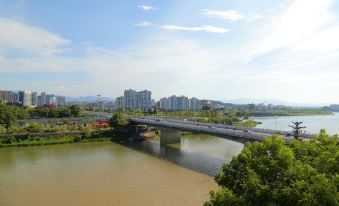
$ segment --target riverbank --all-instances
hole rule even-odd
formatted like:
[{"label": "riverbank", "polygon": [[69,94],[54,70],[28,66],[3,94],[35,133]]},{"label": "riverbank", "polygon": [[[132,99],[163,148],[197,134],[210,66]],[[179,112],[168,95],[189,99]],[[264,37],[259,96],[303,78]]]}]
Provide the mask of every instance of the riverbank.
[{"label": "riverbank", "polygon": [[302,110],[287,110],[274,112],[260,111],[254,111],[249,113],[250,116],[259,117],[266,117],[283,116],[306,116],[325,115],[334,115],[334,113],[330,111],[326,110],[316,110],[304,109]]},{"label": "riverbank", "polygon": [[15,134],[11,135],[5,136],[0,137],[0,147],[14,147],[37,146],[49,145],[60,144],[83,143],[93,142],[114,141],[120,141],[125,140],[134,135],[134,136],[137,134],[131,132],[127,133],[118,132],[110,131],[95,131],[95,132],[75,134],[74,133],[66,134],[68,133],[57,135],[45,135],[40,133],[27,135],[23,137],[22,134],[16,136]]}]

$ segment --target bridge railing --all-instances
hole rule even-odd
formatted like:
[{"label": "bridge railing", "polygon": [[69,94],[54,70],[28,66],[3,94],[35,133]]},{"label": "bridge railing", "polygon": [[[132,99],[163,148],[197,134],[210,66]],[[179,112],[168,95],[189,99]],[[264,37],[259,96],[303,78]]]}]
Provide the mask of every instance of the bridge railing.
[{"label": "bridge railing", "polygon": [[195,125],[183,124],[171,122],[165,122],[152,120],[148,119],[136,118],[131,117],[130,119],[137,122],[151,125],[156,126],[170,127],[173,128],[177,129],[186,130],[211,134],[223,136],[228,136],[239,137],[244,139],[255,140],[262,140],[265,136],[266,135],[262,135],[250,133],[246,133],[242,131],[230,130],[225,130],[213,129],[209,128],[202,125],[199,126]]},{"label": "bridge railing", "polygon": [[[241,131],[248,130],[253,132],[257,132],[271,134],[278,134],[286,136],[288,136],[292,135],[292,131],[277,130],[261,128],[256,128],[237,126],[227,125],[223,124],[207,123],[191,121],[187,120],[171,119],[165,119],[157,117],[152,116],[149,116],[145,117],[139,117],[145,119],[160,120],[164,120],[170,122],[174,122],[184,124],[198,125],[207,126],[213,126],[218,128],[222,128],[236,130],[243,130]],[[317,134],[305,133],[305,132],[299,135],[302,137],[307,138],[311,138],[315,136]]]}]

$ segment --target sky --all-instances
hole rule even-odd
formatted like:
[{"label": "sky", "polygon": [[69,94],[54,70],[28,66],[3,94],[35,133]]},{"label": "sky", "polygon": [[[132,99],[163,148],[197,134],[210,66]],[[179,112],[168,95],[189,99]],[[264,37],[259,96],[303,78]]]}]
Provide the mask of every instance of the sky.
[{"label": "sky", "polygon": [[155,99],[176,94],[223,101],[240,98],[259,99],[279,99],[291,102],[316,103],[339,103],[339,2],[334,0],[208,0],[173,0],[169,1],[141,0],[67,0],[49,1],[27,0],[0,0],[0,89],[42,91],[68,96],[94,96],[98,94],[103,96],[116,97],[122,95],[125,89],[150,90]]}]

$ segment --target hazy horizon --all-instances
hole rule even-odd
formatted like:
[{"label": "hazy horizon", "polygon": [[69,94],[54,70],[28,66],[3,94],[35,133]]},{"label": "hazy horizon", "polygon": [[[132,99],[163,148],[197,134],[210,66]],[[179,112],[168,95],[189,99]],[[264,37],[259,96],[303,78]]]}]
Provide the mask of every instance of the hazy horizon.
[{"label": "hazy horizon", "polygon": [[196,1],[124,1],[120,0],[87,2],[79,1],[53,1],[39,2],[28,0],[0,1],[0,89],[42,91],[68,96],[94,96],[99,94],[113,98],[122,95],[125,89],[150,90],[155,99],[175,94],[193,97],[223,101],[241,99],[274,99],[294,103],[322,104],[339,103],[339,96],[334,94],[339,88],[339,24],[338,17],[339,3],[333,0],[305,0],[263,1],[232,1],[228,0]]}]

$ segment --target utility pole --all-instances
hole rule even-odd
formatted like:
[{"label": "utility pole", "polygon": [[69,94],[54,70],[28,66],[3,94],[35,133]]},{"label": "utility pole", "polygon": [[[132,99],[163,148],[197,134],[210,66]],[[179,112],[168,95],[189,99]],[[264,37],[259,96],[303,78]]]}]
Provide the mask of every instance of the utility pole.
[{"label": "utility pole", "polygon": [[304,122],[293,122],[292,120],[293,125],[294,124],[293,126],[289,125],[288,126],[292,128],[293,128],[293,134],[295,135],[293,135],[295,139],[299,139],[299,136],[302,130],[303,129],[307,127],[303,126],[304,127],[299,126]]},{"label": "utility pole", "polygon": [[102,95],[98,94],[97,97],[98,97],[97,102],[97,112],[99,112],[99,106],[100,102],[99,99],[100,101],[100,96]]}]

